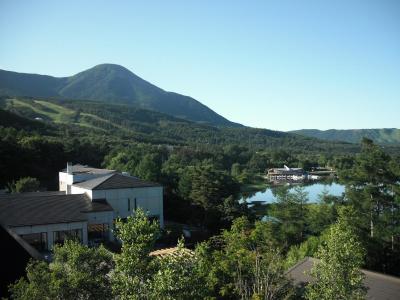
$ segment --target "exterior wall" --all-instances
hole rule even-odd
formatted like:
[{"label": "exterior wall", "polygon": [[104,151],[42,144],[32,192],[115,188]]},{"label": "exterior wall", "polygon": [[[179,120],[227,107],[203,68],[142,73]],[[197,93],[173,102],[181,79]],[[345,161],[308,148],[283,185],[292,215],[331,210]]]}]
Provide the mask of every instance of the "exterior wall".
[{"label": "exterior wall", "polygon": [[59,191],[65,191],[67,190],[68,178],[67,179],[68,175],[68,174],[63,172],[59,172]]},{"label": "exterior wall", "polygon": [[113,222],[114,212],[112,211],[106,211],[102,212],[96,212],[86,213],[88,224],[101,224],[108,223],[112,224]]},{"label": "exterior wall", "polygon": [[274,168],[268,170],[268,175],[269,179],[274,180],[299,180],[303,178],[303,177],[306,173],[303,169],[299,168]]},{"label": "exterior wall", "polygon": [[87,226],[87,222],[86,221],[82,222],[63,223],[55,224],[37,225],[31,226],[13,227],[9,228],[14,232],[19,235],[35,233],[39,233],[46,232],[47,234],[47,247],[50,251],[52,248],[54,243],[53,238],[53,233],[56,231],[64,231],[78,229],[82,229],[82,243],[86,245],[88,244]]},{"label": "exterior wall", "polygon": [[103,176],[107,175],[105,174],[93,174],[89,173],[73,174],[69,174],[65,172],[59,172],[59,190],[62,191],[66,191],[67,189],[67,185],[71,185],[74,183],[76,183],[92,179]]},{"label": "exterior wall", "polygon": [[72,185],[71,186],[71,192],[69,193],[74,194],[84,194],[84,193],[88,195],[91,200],[92,198],[92,190],[90,190],[79,187]]},{"label": "exterior wall", "polygon": [[67,191],[67,187],[72,184],[74,179],[74,175],[66,173],[67,172],[59,172],[59,190],[62,191]]},{"label": "exterior wall", "polygon": [[111,242],[114,238],[114,236],[112,231],[113,227],[114,213],[113,211],[106,211],[104,212],[86,213],[88,220],[88,224],[108,224],[109,232],[108,238]]},{"label": "exterior wall", "polygon": [[160,226],[164,227],[163,208],[163,189],[161,186],[137,188],[121,189],[97,190],[92,190],[86,189],[72,185],[71,188],[71,194],[81,194],[85,193],[94,201],[97,199],[106,199],[107,203],[112,207],[114,211],[113,218],[125,218],[133,214],[135,210],[135,198],[136,200],[136,207],[140,207],[148,212],[149,216],[156,216],[159,218]]},{"label": "exterior wall", "polygon": [[133,214],[135,210],[135,198],[136,200],[136,208],[140,207],[146,211],[147,211],[150,216],[156,216],[159,218],[160,226],[164,227],[163,210],[163,189],[160,185],[155,187],[147,187],[139,188],[121,189],[99,190],[92,190],[92,199],[105,199],[114,211],[114,218],[125,218]]}]

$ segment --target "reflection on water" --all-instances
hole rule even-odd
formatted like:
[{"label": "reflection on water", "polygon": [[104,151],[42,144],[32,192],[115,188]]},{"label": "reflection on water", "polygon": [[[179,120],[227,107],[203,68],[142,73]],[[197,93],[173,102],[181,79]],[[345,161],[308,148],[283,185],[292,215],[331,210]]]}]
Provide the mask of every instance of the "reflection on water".
[{"label": "reflection on water", "polygon": [[337,196],[341,196],[345,191],[345,186],[334,182],[314,182],[314,183],[290,185],[286,185],[272,186],[264,190],[253,193],[248,193],[243,195],[243,199],[248,203],[271,203],[276,201],[278,194],[286,191],[293,192],[295,187],[301,185],[304,189],[304,190],[308,195],[309,202],[318,202],[319,199],[319,195],[326,192],[330,195]]}]

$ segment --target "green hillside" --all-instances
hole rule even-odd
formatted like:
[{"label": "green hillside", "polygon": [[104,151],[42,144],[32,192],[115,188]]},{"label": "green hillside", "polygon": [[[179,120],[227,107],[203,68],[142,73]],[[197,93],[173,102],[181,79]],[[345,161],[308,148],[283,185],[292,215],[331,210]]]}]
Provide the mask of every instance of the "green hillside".
[{"label": "green hillside", "polygon": [[34,121],[50,126],[55,126],[61,131],[66,128],[82,135],[99,135],[129,142],[147,142],[155,144],[186,145],[220,145],[235,144],[248,146],[253,148],[288,149],[292,152],[308,152],[316,153],[321,151],[352,152],[359,148],[346,143],[333,143],[300,136],[282,132],[244,127],[236,128],[210,126],[173,117],[168,115],[123,104],[108,104],[91,101],[30,99],[20,98],[3,98],[0,102],[0,108],[32,120],[39,118],[43,121]]},{"label": "green hillside", "polygon": [[363,129],[341,130],[334,130],[334,129],[323,131],[315,129],[307,129],[292,131],[294,133],[305,136],[327,140],[332,141],[343,141],[353,143],[358,143],[362,140],[363,136],[372,140],[376,143],[383,145],[400,145],[400,129],[392,128],[385,128],[383,129]]},{"label": "green hillside", "polygon": [[50,133],[55,130],[51,125],[33,120],[28,119],[20,116],[11,112],[1,109],[0,110],[0,126],[5,127],[11,127],[20,130],[36,131],[40,132]]},{"label": "green hillside", "polygon": [[127,69],[121,66],[112,64],[102,64],[82,72],[70,77],[58,78],[43,75],[19,73],[0,70],[0,95],[12,96],[43,97],[52,97],[62,99],[79,99],[99,101],[105,102],[111,104],[129,104],[148,109],[164,113],[181,118],[194,121],[213,125],[238,127],[240,125],[227,120],[193,98],[170,92],[165,91],[140,78]]}]

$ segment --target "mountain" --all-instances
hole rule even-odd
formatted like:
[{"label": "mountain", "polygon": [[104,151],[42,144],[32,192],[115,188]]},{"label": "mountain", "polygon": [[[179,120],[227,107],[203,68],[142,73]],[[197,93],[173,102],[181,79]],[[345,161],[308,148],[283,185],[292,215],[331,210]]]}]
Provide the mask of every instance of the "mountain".
[{"label": "mountain", "polygon": [[169,115],[124,104],[110,104],[102,102],[60,99],[32,99],[0,97],[0,116],[7,116],[8,121],[0,122],[0,126],[11,127],[33,131],[41,135],[54,136],[64,139],[66,135],[82,138],[86,136],[91,140],[100,138],[105,139],[112,144],[125,144],[143,142],[155,144],[180,145],[200,145],[204,147],[211,147],[215,145],[240,145],[258,149],[286,150],[293,154],[302,152],[313,153],[349,153],[358,151],[359,146],[347,143],[324,141],[283,132],[245,127],[233,127],[213,126],[190,121],[174,117]]},{"label": "mountain", "polygon": [[382,129],[361,129],[339,130],[332,129],[324,131],[319,130],[315,129],[306,129],[291,131],[291,133],[295,133],[300,135],[332,141],[343,141],[353,143],[358,143],[362,140],[363,136],[372,140],[376,143],[383,145],[400,145],[400,129],[392,128],[384,128]]},{"label": "mountain", "polygon": [[0,70],[0,95],[4,95],[12,97],[20,96],[33,97],[102,101],[111,104],[130,104],[138,107],[152,110],[168,114],[177,117],[193,121],[219,126],[240,127],[242,125],[229,121],[198,101],[190,97],[171,92],[167,92],[144,80],[125,68],[121,66],[113,64],[101,64],[70,77],[57,78],[52,76],[32,74],[20,73],[10,71]]}]

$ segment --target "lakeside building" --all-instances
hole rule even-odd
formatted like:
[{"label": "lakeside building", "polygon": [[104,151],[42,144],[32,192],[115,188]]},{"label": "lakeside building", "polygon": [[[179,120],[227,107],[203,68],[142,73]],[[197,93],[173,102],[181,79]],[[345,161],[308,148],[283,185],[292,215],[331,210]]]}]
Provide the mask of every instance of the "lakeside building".
[{"label": "lakeside building", "polygon": [[285,165],[284,164],[284,168],[272,168],[268,170],[268,178],[273,181],[285,181],[283,180],[289,181],[293,180],[293,181],[305,179],[305,178],[307,174],[302,168],[291,168]]},{"label": "lakeside building", "polygon": [[55,243],[61,243],[68,238],[76,238],[86,245],[96,244],[102,242],[114,240],[113,229],[115,219],[120,218],[124,219],[135,213],[137,208],[142,208],[152,218],[158,219],[160,226],[164,227],[163,208],[163,187],[156,183],[144,181],[136,177],[123,173],[119,173],[114,170],[100,169],[82,165],[73,165],[68,163],[67,168],[59,172],[59,191],[39,192],[0,195],[0,224],[18,235],[37,249],[41,251],[50,251]]}]

